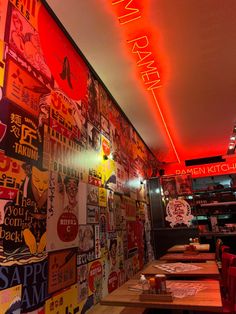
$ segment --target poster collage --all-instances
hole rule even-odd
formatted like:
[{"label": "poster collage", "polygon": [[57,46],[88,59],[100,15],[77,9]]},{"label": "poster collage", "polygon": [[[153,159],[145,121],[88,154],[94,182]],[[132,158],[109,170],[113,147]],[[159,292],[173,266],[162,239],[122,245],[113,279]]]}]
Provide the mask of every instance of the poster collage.
[{"label": "poster collage", "polygon": [[60,26],[59,22],[53,17],[44,3],[39,0],[1,0],[0,5],[0,295],[1,313],[64,314],[84,313],[104,296],[111,292],[140,270],[144,264],[153,258],[150,233],[149,203],[146,184],[139,181],[151,176],[152,169],[156,167],[157,161],[124,115],[94,72]]}]

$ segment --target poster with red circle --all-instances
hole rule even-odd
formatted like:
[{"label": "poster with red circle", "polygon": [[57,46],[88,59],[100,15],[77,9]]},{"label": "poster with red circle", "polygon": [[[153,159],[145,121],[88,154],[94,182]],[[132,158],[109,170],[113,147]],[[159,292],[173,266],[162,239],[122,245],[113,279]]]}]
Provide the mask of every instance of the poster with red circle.
[{"label": "poster with red circle", "polygon": [[102,265],[100,261],[96,261],[92,263],[89,270],[89,289],[93,292],[95,292],[97,284],[97,282],[100,282],[102,278]]},{"label": "poster with red circle", "polygon": [[41,5],[38,16],[38,29],[41,47],[47,64],[50,69],[52,74],[60,88],[71,98],[75,100],[84,99],[86,95],[88,74],[88,69],[85,63],[61,29],[60,29],[55,21],[47,11],[45,7]]},{"label": "poster with red circle", "polygon": [[59,237],[61,241],[66,242],[70,242],[76,239],[78,232],[78,220],[76,216],[72,213],[68,212],[64,212],[66,213],[61,214],[58,220],[57,227],[57,232]]},{"label": "poster with red circle", "polygon": [[110,293],[116,289],[118,288],[118,277],[117,272],[113,271],[114,272],[111,272],[108,278],[108,292]]}]

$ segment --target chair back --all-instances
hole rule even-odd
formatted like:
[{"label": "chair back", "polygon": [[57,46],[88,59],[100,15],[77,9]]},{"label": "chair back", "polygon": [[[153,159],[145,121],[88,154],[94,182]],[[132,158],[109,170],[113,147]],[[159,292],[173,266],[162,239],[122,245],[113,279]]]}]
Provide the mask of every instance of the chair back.
[{"label": "chair back", "polygon": [[228,272],[228,299],[231,313],[234,314],[236,313],[236,267],[230,266]]},{"label": "chair back", "polygon": [[236,266],[236,255],[229,253],[226,252],[222,253],[222,270],[221,274],[222,278],[222,284],[227,294],[228,294],[229,290],[228,289],[228,278],[229,267],[232,266]]}]

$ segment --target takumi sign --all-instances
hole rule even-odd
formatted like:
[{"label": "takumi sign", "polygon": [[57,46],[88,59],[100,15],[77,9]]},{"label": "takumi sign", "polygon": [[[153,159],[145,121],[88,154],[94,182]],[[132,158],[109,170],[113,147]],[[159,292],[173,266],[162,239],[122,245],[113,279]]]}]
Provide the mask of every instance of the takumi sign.
[{"label": "takumi sign", "polygon": [[195,166],[191,166],[187,167],[182,164],[178,164],[167,166],[165,168],[165,174],[168,175],[175,174],[173,175],[191,174],[193,178],[220,175],[235,173],[236,173],[236,158],[232,158],[232,159],[227,160],[224,162],[208,164],[201,165]]}]

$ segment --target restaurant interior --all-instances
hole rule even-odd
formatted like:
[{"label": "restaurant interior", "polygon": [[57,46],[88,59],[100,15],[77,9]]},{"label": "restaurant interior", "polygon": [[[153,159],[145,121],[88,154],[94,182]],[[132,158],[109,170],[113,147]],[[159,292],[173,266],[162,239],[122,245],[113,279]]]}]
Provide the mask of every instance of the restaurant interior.
[{"label": "restaurant interior", "polygon": [[235,17],[236,0],[208,0],[72,0],[68,1],[42,0],[1,0],[0,5],[0,314],[126,314],[181,313],[185,314],[222,313],[236,314],[236,119],[235,93],[236,71]]}]

